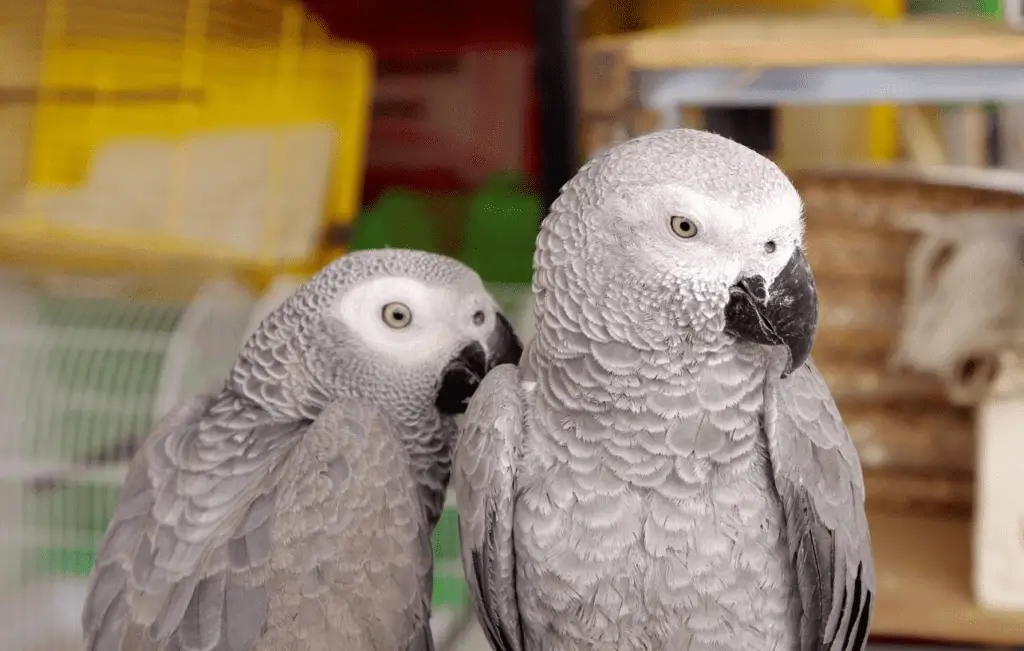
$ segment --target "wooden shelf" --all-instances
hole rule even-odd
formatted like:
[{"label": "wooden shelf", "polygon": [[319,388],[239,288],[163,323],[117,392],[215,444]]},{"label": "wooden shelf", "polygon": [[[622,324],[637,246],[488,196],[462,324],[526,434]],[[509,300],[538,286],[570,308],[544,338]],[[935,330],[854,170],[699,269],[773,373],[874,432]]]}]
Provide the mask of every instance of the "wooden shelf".
[{"label": "wooden shelf", "polygon": [[1024,646],[1024,613],[1001,613],[986,611],[973,602],[971,586],[971,521],[965,518],[869,513],[877,576],[878,598],[871,633],[873,637],[902,638],[956,643]]},{"label": "wooden shelf", "polygon": [[885,22],[870,18],[806,16],[757,16],[707,19],[683,26],[591,39],[584,47],[602,50],[621,50],[626,65],[635,70],[671,70],[683,68],[775,68],[796,67],[966,65],[1010,65],[1024,63],[1024,35],[1011,31],[1001,24],[986,20],[950,17],[927,17]]},{"label": "wooden shelf", "polygon": [[813,106],[873,104],[977,104],[987,102],[1024,102],[1024,36],[990,20],[944,16],[918,17],[887,21],[869,17],[827,17],[813,16],[722,17],[697,21],[681,26],[588,39],[580,46],[579,99],[586,151],[591,155],[611,143],[656,129],[681,126],[681,109],[688,107],[808,105]]}]

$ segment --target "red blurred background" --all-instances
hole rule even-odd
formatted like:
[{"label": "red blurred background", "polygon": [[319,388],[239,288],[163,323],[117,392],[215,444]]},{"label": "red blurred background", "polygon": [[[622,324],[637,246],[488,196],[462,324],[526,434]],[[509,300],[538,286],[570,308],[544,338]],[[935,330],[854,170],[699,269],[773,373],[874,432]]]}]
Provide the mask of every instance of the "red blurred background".
[{"label": "red blurred background", "polygon": [[533,19],[530,0],[507,2],[481,2],[477,0],[436,0],[429,2],[402,0],[307,0],[307,6],[318,13],[335,36],[367,43],[377,54],[377,80],[363,200],[369,206],[387,187],[404,186],[430,191],[466,192],[476,188],[485,174],[501,169],[519,169],[537,184],[540,151],[537,142],[537,97],[533,73]]}]

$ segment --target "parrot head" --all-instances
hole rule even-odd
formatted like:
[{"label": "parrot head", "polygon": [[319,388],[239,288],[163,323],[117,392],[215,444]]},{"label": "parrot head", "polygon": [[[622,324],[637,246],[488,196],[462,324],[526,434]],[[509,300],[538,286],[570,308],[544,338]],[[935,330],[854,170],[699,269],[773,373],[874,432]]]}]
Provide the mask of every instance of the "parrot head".
[{"label": "parrot head", "polygon": [[432,413],[451,416],[461,413],[486,373],[500,364],[517,363],[523,350],[520,341],[475,272],[453,259],[425,252],[399,249],[353,251],[326,266],[262,322],[244,348],[232,378],[248,395],[263,404],[315,414],[329,401],[342,397],[362,398],[379,405],[400,423],[413,424]]},{"label": "parrot head", "polygon": [[[680,333],[683,340],[717,341],[724,336],[761,345],[786,347],[790,356],[786,375],[803,364],[809,356],[818,321],[818,302],[813,276],[803,253],[802,201],[786,175],[771,161],[738,143],[710,133],[684,128],[651,133],[617,145],[584,166],[556,200],[538,238],[537,263],[568,267],[579,281],[602,289],[605,307],[637,312],[615,320],[644,328]],[[534,277],[542,293],[546,282],[542,273]],[[632,331],[629,341],[652,337]],[[618,300],[612,292],[629,296],[630,301]]]}]

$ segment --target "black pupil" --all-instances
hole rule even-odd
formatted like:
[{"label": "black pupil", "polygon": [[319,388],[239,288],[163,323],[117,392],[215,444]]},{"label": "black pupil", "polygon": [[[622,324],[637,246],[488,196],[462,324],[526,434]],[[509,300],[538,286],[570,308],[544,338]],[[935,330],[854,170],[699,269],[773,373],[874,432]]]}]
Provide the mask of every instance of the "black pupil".
[{"label": "black pupil", "polygon": [[769,253],[773,253],[776,249],[776,245],[774,241],[768,241],[765,245],[765,250]]},{"label": "black pupil", "polygon": [[482,325],[486,319],[486,315],[481,311],[476,311],[473,316],[473,320],[475,325]]},{"label": "black pupil", "polygon": [[398,308],[394,308],[392,312],[392,318],[397,321],[401,321],[404,320],[405,316],[404,312]]},{"label": "black pupil", "polygon": [[680,230],[684,232],[689,232],[692,228],[692,223],[687,220],[681,220],[679,224]]}]

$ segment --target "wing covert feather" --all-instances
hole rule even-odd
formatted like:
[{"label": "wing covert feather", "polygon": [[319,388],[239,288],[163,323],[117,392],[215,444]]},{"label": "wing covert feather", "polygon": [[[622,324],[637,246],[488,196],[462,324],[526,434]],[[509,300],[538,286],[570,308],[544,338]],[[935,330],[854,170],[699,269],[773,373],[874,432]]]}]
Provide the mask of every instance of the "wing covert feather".
[{"label": "wing covert feather", "polygon": [[116,508],[96,560],[82,618],[86,651],[117,651],[155,649],[190,651],[245,651],[257,639],[265,618],[267,591],[263,583],[270,553],[273,490],[280,463],[308,425],[306,421],[277,423],[236,395],[224,392],[216,396],[200,396],[164,417],[133,459]]},{"label": "wing covert feather", "polygon": [[471,400],[455,454],[452,479],[458,507],[462,562],[472,601],[478,618],[494,651],[522,651],[523,645],[515,582],[516,577],[513,532],[515,489],[515,470],[523,434],[525,410],[518,369],[510,364],[494,369],[486,376]]},{"label": "wing covert feather", "polygon": [[400,431],[379,407],[361,400],[345,399],[329,403],[287,459],[278,487],[275,505],[274,587],[265,635],[260,639],[259,649],[319,649],[431,651],[430,606],[433,553],[429,525]]},{"label": "wing covert feather", "polygon": [[775,483],[785,513],[787,538],[795,566],[802,610],[800,623],[801,651],[859,651],[865,647],[874,605],[875,578],[869,531],[864,506],[865,494],[862,470],[856,450],[825,382],[811,360],[787,378],[768,382],[764,426],[768,442]]}]

